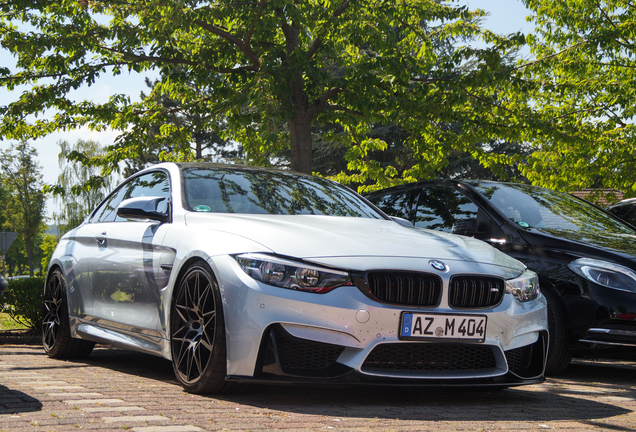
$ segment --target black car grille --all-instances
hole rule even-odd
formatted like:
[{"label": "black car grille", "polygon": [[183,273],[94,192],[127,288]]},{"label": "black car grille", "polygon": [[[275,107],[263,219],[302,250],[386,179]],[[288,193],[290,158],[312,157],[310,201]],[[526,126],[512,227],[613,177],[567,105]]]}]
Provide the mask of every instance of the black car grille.
[{"label": "black car grille", "polygon": [[436,275],[424,273],[412,272],[371,272],[366,275],[366,280],[371,293],[379,301],[398,305],[415,306],[435,306],[439,304],[442,291],[442,280]]},{"label": "black car grille", "polygon": [[519,374],[527,370],[531,363],[532,357],[532,344],[527,346],[510,350],[505,352],[506,359],[508,364],[508,367],[511,372]]},{"label": "black car grille", "polygon": [[362,366],[362,370],[371,372],[376,371],[393,371],[398,372],[421,371],[465,371],[491,369],[496,367],[496,361],[491,347],[482,345],[469,345],[422,343],[401,343],[397,344],[382,344],[373,349]]},{"label": "black car grille", "polygon": [[275,334],[276,347],[281,369],[287,373],[298,373],[302,371],[318,370],[325,369],[333,365],[344,349],[344,347],[296,338],[280,328],[275,328]]},{"label": "black car grille", "polygon": [[503,279],[480,276],[455,276],[450,280],[449,295],[449,306],[457,308],[491,307],[498,304],[502,301],[505,291],[505,283]]}]

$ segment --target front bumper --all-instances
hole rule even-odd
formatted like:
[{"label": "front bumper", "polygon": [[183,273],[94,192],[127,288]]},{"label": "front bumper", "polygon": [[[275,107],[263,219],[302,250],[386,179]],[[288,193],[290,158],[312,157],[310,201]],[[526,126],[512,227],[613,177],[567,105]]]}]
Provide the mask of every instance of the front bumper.
[{"label": "front bumper", "polygon": [[[448,306],[447,295],[448,281],[444,279],[442,300],[437,307],[417,308],[382,304],[370,298],[355,286],[341,287],[324,294],[307,293],[279,288],[259,283],[245,274],[231,257],[221,256],[209,260],[219,280],[223,301],[227,341],[227,372],[229,379],[245,381],[313,382],[418,385],[453,385],[506,386],[535,383],[543,380],[548,340],[545,298],[541,296],[533,301],[520,303],[507,293],[500,304],[491,308],[460,310]],[[486,335],[483,342],[439,340],[400,340],[399,335],[401,313],[410,311],[449,314],[487,315]]]},{"label": "front bumper", "polygon": [[599,350],[636,350],[636,293],[611,289],[588,281],[576,275],[575,282],[565,283],[556,286],[566,307],[568,324],[571,332],[570,347],[576,352]]}]

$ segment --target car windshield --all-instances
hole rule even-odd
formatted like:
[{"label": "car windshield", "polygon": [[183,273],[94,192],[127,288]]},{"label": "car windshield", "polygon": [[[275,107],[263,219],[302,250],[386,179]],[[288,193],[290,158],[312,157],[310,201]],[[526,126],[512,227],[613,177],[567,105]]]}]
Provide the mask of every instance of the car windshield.
[{"label": "car windshield", "polygon": [[621,234],[634,234],[633,230],[626,225],[616,220],[601,210],[568,194],[538,187],[519,184],[484,183],[470,183],[508,218],[521,227],[576,231],[606,232]]},{"label": "car windshield", "polygon": [[289,215],[324,215],[361,217],[383,219],[382,215],[348,189],[328,180],[293,173],[244,169],[185,167],[183,171],[186,207],[190,210],[200,212],[258,214]]}]

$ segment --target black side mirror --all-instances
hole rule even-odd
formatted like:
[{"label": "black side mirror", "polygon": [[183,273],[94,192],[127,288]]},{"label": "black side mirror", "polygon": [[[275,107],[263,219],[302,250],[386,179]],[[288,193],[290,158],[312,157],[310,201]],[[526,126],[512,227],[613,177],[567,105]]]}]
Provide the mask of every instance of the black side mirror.
[{"label": "black side mirror", "polygon": [[166,212],[162,212],[158,211],[158,206],[160,202],[167,199],[164,197],[158,197],[138,197],[127,199],[121,202],[117,209],[117,215],[122,218],[137,220],[150,220],[162,222],[168,221],[170,215]]}]

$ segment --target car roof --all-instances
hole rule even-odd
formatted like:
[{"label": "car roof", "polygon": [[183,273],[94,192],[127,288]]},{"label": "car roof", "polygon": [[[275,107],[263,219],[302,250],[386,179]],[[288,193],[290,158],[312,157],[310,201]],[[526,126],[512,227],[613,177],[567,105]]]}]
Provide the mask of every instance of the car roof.
[{"label": "car roof", "polygon": [[628,198],[630,199],[625,199],[617,202],[607,207],[608,209],[620,207],[629,205],[636,204],[636,198]]},{"label": "car roof", "polygon": [[451,187],[455,187],[464,186],[464,188],[469,187],[475,187],[479,185],[501,185],[508,186],[515,185],[534,188],[539,188],[541,187],[519,183],[507,182],[503,181],[483,180],[459,179],[433,179],[429,180],[422,180],[417,182],[395,186],[375,191],[363,195],[370,197],[408,190],[423,186],[436,185]]}]

